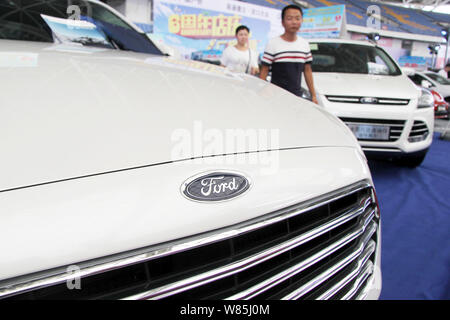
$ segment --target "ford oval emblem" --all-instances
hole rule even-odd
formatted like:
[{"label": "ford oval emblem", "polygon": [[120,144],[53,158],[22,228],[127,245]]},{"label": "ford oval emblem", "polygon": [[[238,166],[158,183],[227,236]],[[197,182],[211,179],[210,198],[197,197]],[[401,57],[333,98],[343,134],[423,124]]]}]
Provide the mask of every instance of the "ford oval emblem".
[{"label": "ford oval emblem", "polygon": [[182,184],[182,193],[189,199],[196,201],[208,202],[229,200],[238,196],[246,192],[250,187],[250,183],[248,179],[241,174],[228,172],[213,172],[191,178]]},{"label": "ford oval emblem", "polygon": [[376,104],[378,103],[378,99],[373,97],[364,97],[360,99],[360,102],[364,104]]}]

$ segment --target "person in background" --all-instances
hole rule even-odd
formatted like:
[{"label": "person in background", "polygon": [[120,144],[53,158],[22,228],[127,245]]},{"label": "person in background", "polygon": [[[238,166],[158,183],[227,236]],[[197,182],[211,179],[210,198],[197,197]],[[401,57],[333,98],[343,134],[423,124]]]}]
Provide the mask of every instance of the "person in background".
[{"label": "person in background", "polygon": [[267,45],[263,57],[260,78],[266,80],[270,67],[272,72],[271,79],[272,83],[285,89],[298,96],[301,96],[301,78],[303,72],[310,92],[312,101],[317,104],[318,103],[314,86],[311,64],[312,60],[312,56],[308,41],[302,38],[297,35],[300,29],[303,20],[303,11],[299,6],[293,5],[289,5],[282,9],[282,24],[285,30],[284,34],[270,40]]},{"label": "person in background", "polygon": [[258,57],[257,53],[249,48],[249,36],[250,30],[247,26],[241,25],[236,30],[236,34],[237,44],[234,46],[228,46],[224,51],[220,62],[222,66],[228,68],[230,71],[240,73],[247,73],[255,75],[259,72],[258,63]]},{"label": "person in background", "polygon": [[438,74],[445,78],[446,78],[450,79],[450,63],[447,63],[447,64],[443,69],[439,70]]}]

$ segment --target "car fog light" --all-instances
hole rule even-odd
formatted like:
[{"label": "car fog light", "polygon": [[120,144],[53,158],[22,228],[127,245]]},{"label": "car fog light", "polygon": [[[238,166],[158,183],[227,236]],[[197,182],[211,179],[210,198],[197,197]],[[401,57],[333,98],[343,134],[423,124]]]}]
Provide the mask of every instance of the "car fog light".
[{"label": "car fog light", "polygon": [[408,140],[411,143],[423,141],[428,137],[428,133],[425,133],[425,134],[418,136],[409,137]]}]

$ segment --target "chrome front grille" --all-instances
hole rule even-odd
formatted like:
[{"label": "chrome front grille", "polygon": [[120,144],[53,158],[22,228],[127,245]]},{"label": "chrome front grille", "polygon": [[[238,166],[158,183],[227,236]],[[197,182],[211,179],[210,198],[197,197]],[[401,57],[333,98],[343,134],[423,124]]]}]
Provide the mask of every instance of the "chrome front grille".
[{"label": "chrome front grille", "polygon": [[[312,298],[321,300],[335,298],[338,294],[343,299],[349,299],[355,296],[356,292],[361,288],[362,284],[373,272],[373,261],[368,259],[376,252],[376,242],[372,238],[376,232],[378,225],[372,221],[369,227],[365,226],[363,236],[358,243],[348,255],[344,255],[338,262],[317,276],[284,297],[282,299],[297,299],[309,294],[309,298]],[[316,292],[311,291],[319,284],[325,284],[325,288]],[[328,285],[324,283],[332,279]],[[343,290],[348,285],[347,290]]]},{"label": "chrome front grille", "polygon": [[[353,124],[376,125],[380,125],[389,126],[389,140],[386,142],[392,142],[397,141],[400,137],[403,131],[406,121],[404,120],[394,120],[376,119],[354,118],[344,117],[339,118],[347,124],[351,123]],[[372,141],[377,141],[375,140],[369,140]]]},{"label": "chrome front grille", "polygon": [[404,106],[409,104],[409,99],[388,98],[380,97],[373,97],[351,96],[343,96],[327,95],[326,97],[328,101],[336,103],[351,103],[355,104],[374,105],[391,105]]},{"label": "chrome front grille", "polygon": [[267,215],[261,218],[193,238],[153,248],[143,249],[126,258],[113,260],[96,265],[91,262],[83,267],[82,290],[68,290],[65,283],[51,283],[53,278],[41,278],[41,285],[35,280],[27,284],[25,280],[7,287],[0,284],[0,296],[5,295],[21,299],[240,299],[352,299],[360,297],[374,268],[379,215],[372,188],[365,181],[326,195]]}]

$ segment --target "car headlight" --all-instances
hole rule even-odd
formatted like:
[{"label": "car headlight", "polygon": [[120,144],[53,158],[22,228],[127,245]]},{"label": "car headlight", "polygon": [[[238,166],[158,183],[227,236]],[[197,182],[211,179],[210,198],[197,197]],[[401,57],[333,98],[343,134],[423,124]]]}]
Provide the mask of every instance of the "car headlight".
[{"label": "car headlight", "polygon": [[418,104],[418,108],[425,108],[434,107],[434,98],[432,94],[429,90],[423,88],[421,89],[422,93],[419,99]]}]

